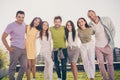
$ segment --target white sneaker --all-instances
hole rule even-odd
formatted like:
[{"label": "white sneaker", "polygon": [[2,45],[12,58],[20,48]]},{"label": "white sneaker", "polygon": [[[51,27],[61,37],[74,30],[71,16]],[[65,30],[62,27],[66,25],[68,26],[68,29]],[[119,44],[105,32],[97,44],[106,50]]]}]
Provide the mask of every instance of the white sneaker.
[{"label": "white sneaker", "polygon": [[60,78],[58,78],[58,80],[63,80]]}]

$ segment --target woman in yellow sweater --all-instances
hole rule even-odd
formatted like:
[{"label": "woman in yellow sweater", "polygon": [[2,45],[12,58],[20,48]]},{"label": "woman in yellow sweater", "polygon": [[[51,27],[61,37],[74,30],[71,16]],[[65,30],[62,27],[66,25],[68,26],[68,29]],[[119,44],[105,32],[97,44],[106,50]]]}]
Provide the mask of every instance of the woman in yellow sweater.
[{"label": "woman in yellow sweater", "polygon": [[38,33],[41,27],[42,22],[41,18],[37,17],[36,16],[28,27],[27,25],[26,38],[26,45],[27,59],[27,71],[26,72],[27,76],[27,80],[31,80],[30,77],[30,73],[32,69],[33,79],[34,80],[35,80],[35,75],[36,69],[35,65],[36,61],[36,47],[35,43],[37,36]]}]

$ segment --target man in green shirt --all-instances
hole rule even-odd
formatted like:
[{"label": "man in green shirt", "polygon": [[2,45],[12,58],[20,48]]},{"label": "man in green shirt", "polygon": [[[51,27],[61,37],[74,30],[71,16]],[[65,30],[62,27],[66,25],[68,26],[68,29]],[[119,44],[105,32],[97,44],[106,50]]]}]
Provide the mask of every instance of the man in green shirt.
[{"label": "man in green shirt", "polygon": [[[66,46],[65,31],[64,26],[61,26],[62,20],[63,19],[59,16],[56,16],[54,19],[54,27],[53,25],[50,29],[52,36],[53,42],[53,46],[54,50],[53,48],[53,53],[54,57],[53,55],[54,60],[53,58],[54,62],[56,71],[58,76],[58,80],[66,80],[66,70],[67,56],[68,56]],[[61,72],[59,64],[61,61],[62,71],[62,75],[61,77]]]}]

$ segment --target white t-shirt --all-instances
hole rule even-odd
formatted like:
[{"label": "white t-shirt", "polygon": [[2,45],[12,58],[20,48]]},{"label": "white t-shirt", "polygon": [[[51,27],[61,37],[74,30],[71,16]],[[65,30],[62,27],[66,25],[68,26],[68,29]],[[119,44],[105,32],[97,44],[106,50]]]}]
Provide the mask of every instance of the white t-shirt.
[{"label": "white t-shirt", "polygon": [[108,39],[106,33],[104,29],[104,27],[101,23],[100,21],[97,25],[96,23],[95,32],[96,44],[95,42],[96,47],[105,47],[108,43]]},{"label": "white t-shirt", "polygon": [[76,46],[80,47],[81,43],[81,42],[78,37],[78,32],[76,30],[75,41],[73,41],[72,32],[69,32],[68,35],[69,35],[68,38],[68,46]]}]

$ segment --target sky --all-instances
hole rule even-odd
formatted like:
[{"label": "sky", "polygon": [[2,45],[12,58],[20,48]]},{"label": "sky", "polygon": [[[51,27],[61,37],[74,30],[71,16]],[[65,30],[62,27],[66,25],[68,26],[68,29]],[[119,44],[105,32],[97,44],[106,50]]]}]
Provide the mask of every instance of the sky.
[{"label": "sky", "polygon": [[[78,18],[83,17],[89,22],[90,21],[87,16],[87,11],[89,10],[93,10],[97,13],[96,14],[102,17],[106,16],[111,18],[115,26],[116,32],[115,39],[115,47],[119,47],[120,49],[120,35],[119,37],[120,31],[120,0],[0,0],[0,38],[4,30],[8,24],[14,21],[15,21],[15,16],[17,11],[19,10],[23,10],[25,13],[25,22],[26,24],[30,24],[30,23],[34,17],[41,17],[42,19],[43,20],[48,21],[50,26],[54,25],[53,24],[53,20],[55,16],[61,16],[63,20],[63,23],[61,24],[65,25],[65,24],[68,20],[72,20],[76,26],[77,20]],[[0,41],[0,45],[2,45],[1,39]],[[9,37],[8,40],[9,42]],[[77,26],[76,27],[77,29]]]}]

